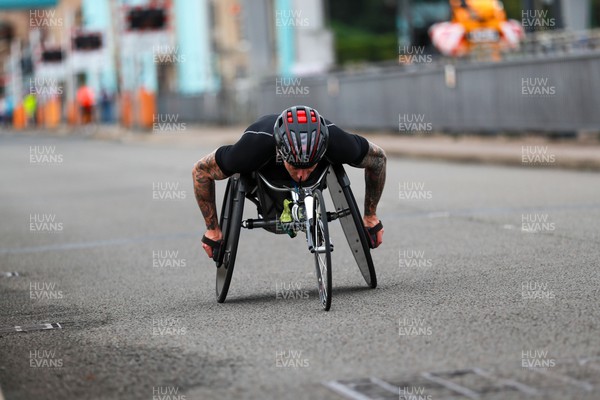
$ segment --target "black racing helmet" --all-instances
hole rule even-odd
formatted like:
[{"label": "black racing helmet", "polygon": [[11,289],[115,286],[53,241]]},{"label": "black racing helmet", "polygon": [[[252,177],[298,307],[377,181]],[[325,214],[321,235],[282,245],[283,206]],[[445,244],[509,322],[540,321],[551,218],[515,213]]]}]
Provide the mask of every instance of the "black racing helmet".
[{"label": "black racing helmet", "polygon": [[274,131],[274,137],[276,141],[277,151],[285,161],[297,168],[308,168],[314,165],[320,161],[325,153],[328,145],[329,133],[327,125],[324,119],[315,109],[305,106],[298,105],[284,110],[275,122]]}]

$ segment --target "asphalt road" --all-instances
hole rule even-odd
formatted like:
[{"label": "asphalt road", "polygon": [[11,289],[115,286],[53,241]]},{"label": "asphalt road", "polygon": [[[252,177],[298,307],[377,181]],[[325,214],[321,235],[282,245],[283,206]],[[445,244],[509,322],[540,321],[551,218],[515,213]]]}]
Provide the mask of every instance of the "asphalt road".
[{"label": "asphalt road", "polygon": [[[233,281],[226,304],[217,304],[214,293],[215,267],[201,251],[202,219],[192,193],[191,168],[195,161],[213,148],[6,135],[0,135],[0,273],[17,272],[18,276],[0,276],[0,385],[6,399],[341,399],[331,386],[356,398],[408,398],[423,390],[429,394],[411,398],[524,398],[537,393],[538,398],[600,399],[600,228],[600,175],[569,171],[389,159],[387,185],[378,212],[385,226],[384,245],[373,253],[380,284],[376,290],[367,289],[336,222],[333,229],[333,301],[330,313],[320,310],[311,257],[302,238],[291,239],[261,231],[243,231]],[[348,167],[357,200],[362,203],[364,188],[360,171]],[[13,328],[46,323],[56,323],[55,328],[20,333]],[[256,213],[247,203],[247,216]],[[219,199],[225,184],[218,184]]]}]

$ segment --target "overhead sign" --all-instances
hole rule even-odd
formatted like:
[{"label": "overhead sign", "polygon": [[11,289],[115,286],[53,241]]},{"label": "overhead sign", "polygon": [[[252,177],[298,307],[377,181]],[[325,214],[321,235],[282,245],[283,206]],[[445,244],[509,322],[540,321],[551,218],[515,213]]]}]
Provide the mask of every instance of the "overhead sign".
[{"label": "overhead sign", "polygon": [[127,17],[127,29],[132,31],[157,30],[165,29],[167,26],[167,16],[165,8],[155,8],[153,7],[149,8],[135,7],[128,10]]},{"label": "overhead sign", "polygon": [[[35,52],[32,60],[35,65],[33,72],[36,80],[40,79],[44,80],[49,78],[56,79],[64,79],[65,75],[65,64],[67,56],[64,50],[60,47],[44,47],[46,48],[41,48]],[[50,94],[44,89],[39,89],[39,81],[36,85],[38,88],[35,92],[39,95]]]},{"label": "overhead sign", "polygon": [[108,54],[104,45],[103,34],[99,31],[91,31],[77,30],[72,35],[72,51],[70,54],[70,64],[73,69],[78,72],[89,71],[99,71],[104,68]]},{"label": "overhead sign", "polygon": [[143,49],[153,53],[161,52],[156,49],[172,47],[174,39],[171,29],[170,22],[170,10],[167,2],[157,2],[150,6],[122,7],[122,21],[123,31],[121,37],[121,51],[125,54],[139,53]]},{"label": "overhead sign", "polygon": [[103,42],[101,32],[78,32],[73,35],[72,40],[72,45],[73,51],[88,51],[101,50]]}]

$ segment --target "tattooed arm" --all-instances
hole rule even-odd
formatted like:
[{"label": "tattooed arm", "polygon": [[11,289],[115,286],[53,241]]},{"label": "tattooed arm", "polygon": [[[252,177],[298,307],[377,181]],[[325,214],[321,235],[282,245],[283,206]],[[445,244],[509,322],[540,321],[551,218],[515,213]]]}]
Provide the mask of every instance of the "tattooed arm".
[{"label": "tattooed arm", "polygon": [[[210,239],[217,241],[223,237],[219,227],[215,201],[215,180],[221,180],[227,177],[221,170],[217,164],[215,158],[216,151],[213,152],[199,160],[194,166],[192,173],[194,181],[194,191],[197,202],[205,221],[207,228],[206,236]],[[207,244],[202,244],[209,257],[212,257],[212,250]]]},{"label": "tattooed arm", "polygon": [[[376,214],[376,210],[384,188],[386,176],[386,156],[384,150],[369,141],[369,149],[367,154],[358,166],[365,169],[365,183],[366,187],[365,194],[364,213],[363,221],[366,227],[373,227],[380,221]],[[377,242],[376,247],[382,243],[383,229],[377,233]]]}]

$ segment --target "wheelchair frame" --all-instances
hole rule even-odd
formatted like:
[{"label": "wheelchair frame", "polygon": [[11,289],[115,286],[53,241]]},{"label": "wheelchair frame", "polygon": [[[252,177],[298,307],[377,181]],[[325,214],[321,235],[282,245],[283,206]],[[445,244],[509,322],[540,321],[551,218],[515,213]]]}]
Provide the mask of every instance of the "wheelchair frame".
[{"label": "wheelchair frame", "polygon": [[[223,236],[222,250],[219,258],[216,262],[217,267],[216,290],[217,301],[221,303],[225,301],[231,281],[235,264],[240,233],[242,227],[249,229],[262,228],[274,233],[286,233],[277,229],[278,217],[268,219],[264,216],[272,216],[279,198],[273,199],[272,193],[293,191],[293,188],[276,186],[267,181],[260,173],[256,172],[250,176],[236,174],[228,180],[220,216],[219,223]],[[339,219],[347,241],[363,277],[370,288],[375,288],[377,284],[376,274],[361,214],[351,189],[349,179],[342,165],[330,165],[324,172],[311,189],[321,190],[328,188],[335,207],[335,212],[327,212],[327,222]],[[259,218],[242,221],[245,198],[251,200],[257,207]],[[331,300],[331,293],[329,293],[329,305]],[[328,310],[329,306],[324,305],[324,309]],[[327,283],[331,284],[330,277]]]}]

